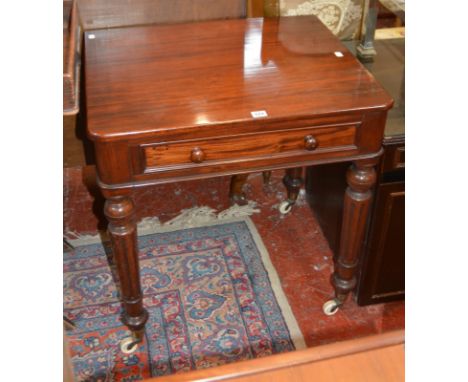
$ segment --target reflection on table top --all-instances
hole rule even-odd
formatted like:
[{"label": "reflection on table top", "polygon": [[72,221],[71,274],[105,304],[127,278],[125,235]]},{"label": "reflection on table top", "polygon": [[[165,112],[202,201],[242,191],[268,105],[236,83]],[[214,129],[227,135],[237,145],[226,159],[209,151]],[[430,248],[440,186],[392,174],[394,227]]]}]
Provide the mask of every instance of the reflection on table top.
[{"label": "reflection on table top", "polygon": [[[385,89],[390,94],[394,100],[394,107],[389,111],[385,131],[385,137],[391,137],[404,135],[405,131],[405,39],[402,38],[395,39],[375,40],[374,45],[377,52],[373,62],[363,64],[375,77]],[[360,42],[352,41],[346,41],[344,44],[354,55],[356,45]]]},{"label": "reflection on table top", "polygon": [[315,16],[289,18],[228,20],[187,24],[148,26],[91,31],[85,35],[86,53],[86,79],[89,134],[95,139],[142,133],[149,133],[182,126],[215,125],[220,122],[243,123],[252,119],[251,111],[265,110],[270,119],[287,118],[294,116],[310,116],[373,109],[387,109],[392,102],[388,94]]}]

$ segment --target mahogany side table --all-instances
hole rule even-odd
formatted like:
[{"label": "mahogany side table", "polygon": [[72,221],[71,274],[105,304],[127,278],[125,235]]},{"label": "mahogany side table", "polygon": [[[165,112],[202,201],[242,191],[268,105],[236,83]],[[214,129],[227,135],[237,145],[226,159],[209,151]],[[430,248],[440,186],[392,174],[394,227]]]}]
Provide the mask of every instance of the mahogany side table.
[{"label": "mahogany side table", "polygon": [[135,212],[132,194],[133,188],[176,181],[281,169],[292,169],[316,164],[347,161],[353,162],[346,175],[348,186],[344,196],[343,226],[332,279],[336,297],[324,304],[325,314],[333,314],[356,285],[355,272],[372,194],[371,189],[376,179],[374,167],[382,153],[381,146],[387,111],[394,102],[373,77],[315,16],[199,22],[188,24],[145,26],[89,31],[85,35],[85,81],[88,137],[94,142],[99,186],[106,200],[105,209],[113,253],[119,274],[124,311],[123,320],[138,342],[148,316],[142,302],[139,273]]}]

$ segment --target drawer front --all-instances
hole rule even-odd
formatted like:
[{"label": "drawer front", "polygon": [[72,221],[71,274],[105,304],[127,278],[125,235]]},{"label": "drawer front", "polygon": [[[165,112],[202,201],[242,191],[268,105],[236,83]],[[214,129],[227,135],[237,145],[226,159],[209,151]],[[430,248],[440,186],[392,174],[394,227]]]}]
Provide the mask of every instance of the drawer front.
[{"label": "drawer front", "polygon": [[355,143],[357,124],[348,124],[347,125],[320,127],[306,127],[290,130],[273,131],[249,134],[172,142],[164,142],[153,144],[146,144],[140,146],[144,172],[164,171],[166,170],[224,163],[242,160],[271,158],[288,156],[330,152],[337,150],[356,149]]},{"label": "drawer front", "polygon": [[393,161],[393,164],[395,168],[404,168],[405,166],[405,146],[401,146],[401,147],[396,148]]},{"label": "drawer front", "polygon": [[385,147],[385,152],[383,161],[382,172],[384,173],[386,172],[405,168],[405,147],[404,142],[403,144],[388,146]]}]

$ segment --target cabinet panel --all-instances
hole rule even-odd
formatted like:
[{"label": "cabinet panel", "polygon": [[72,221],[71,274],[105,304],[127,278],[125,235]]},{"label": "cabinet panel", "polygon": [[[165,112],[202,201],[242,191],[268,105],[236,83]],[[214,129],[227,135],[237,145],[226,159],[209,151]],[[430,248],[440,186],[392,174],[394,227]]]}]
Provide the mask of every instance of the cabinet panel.
[{"label": "cabinet panel", "polygon": [[375,203],[366,251],[365,251],[357,294],[358,303],[361,305],[398,299],[404,296],[405,282],[404,276],[405,258],[405,221],[404,217],[405,209],[405,200],[404,181],[395,183],[381,184],[378,189],[376,196]]}]

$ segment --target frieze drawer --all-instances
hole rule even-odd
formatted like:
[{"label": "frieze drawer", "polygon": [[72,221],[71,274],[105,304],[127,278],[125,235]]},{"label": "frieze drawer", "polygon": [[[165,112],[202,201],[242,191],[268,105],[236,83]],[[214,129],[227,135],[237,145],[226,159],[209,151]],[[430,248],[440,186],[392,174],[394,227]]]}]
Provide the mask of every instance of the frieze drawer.
[{"label": "frieze drawer", "polygon": [[329,151],[348,149],[356,149],[355,143],[357,124],[321,127],[306,127],[297,129],[266,132],[212,138],[144,144],[140,146],[144,172],[162,171],[181,167],[206,165],[224,163],[246,159],[257,159],[306,154],[311,153],[323,153]]}]

